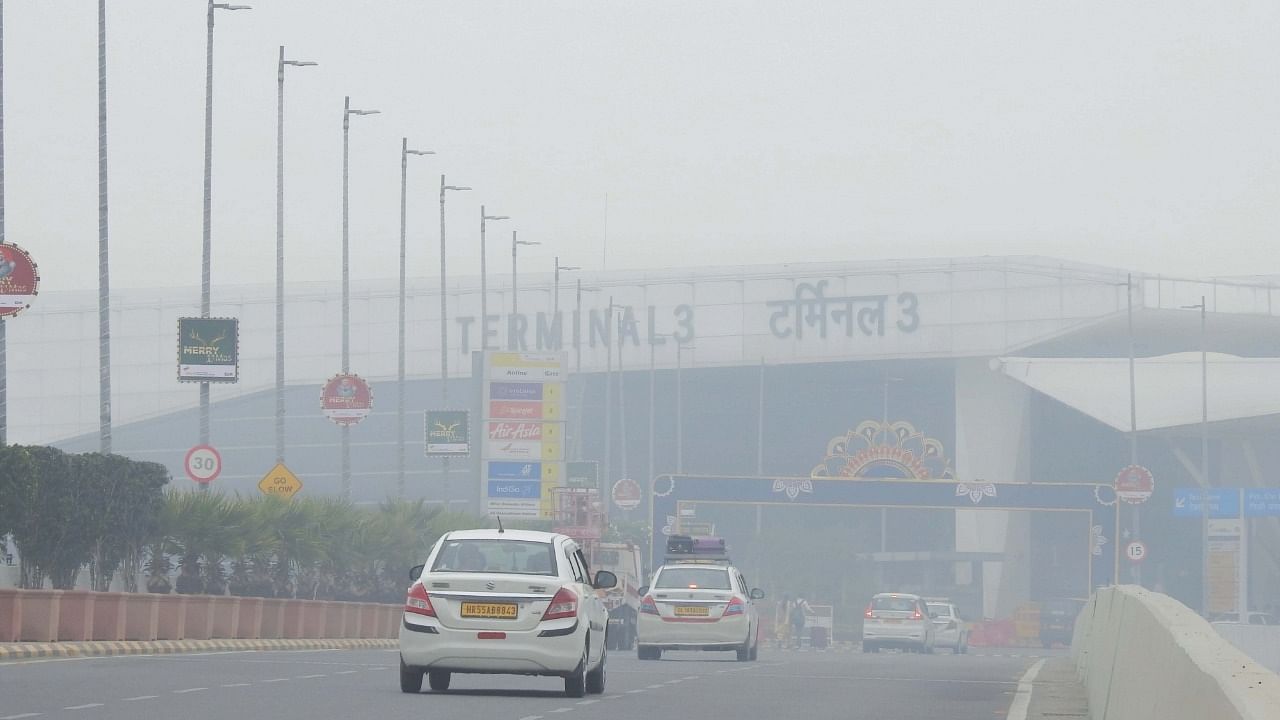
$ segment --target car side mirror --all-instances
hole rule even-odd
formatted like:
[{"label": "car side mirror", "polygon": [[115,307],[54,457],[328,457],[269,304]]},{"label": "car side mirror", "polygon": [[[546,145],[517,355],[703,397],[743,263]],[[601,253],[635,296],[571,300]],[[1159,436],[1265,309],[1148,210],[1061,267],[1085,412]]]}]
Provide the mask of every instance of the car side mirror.
[{"label": "car side mirror", "polygon": [[602,570],[597,572],[593,587],[596,589],[609,589],[617,586],[617,577],[612,571]]},{"label": "car side mirror", "polygon": [[751,600],[760,600],[765,598],[765,594],[764,591],[758,588],[754,588],[750,590],[749,596]]},{"label": "car side mirror", "polygon": [[650,589],[650,586],[646,585],[642,585],[637,591],[640,596],[646,595]]},{"label": "car side mirror", "polygon": [[411,568],[409,572],[409,576],[411,581],[417,581],[421,576],[425,568],[425,565],[416,565]]}]

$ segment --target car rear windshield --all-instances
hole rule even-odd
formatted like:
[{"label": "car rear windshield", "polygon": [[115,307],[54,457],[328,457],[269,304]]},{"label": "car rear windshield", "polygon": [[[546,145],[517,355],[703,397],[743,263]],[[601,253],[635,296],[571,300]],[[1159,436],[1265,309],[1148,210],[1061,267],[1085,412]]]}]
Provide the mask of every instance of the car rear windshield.
[{"label": "car rear windshield", "polygon": [[656,580],[654,587],[662,589],[703,589],[726,590],[731,589],[729,577],[727,570],[723,568],[701,567],[669,567],[663,569]]},{"label": "car rear windshield", "polygon": [[943,604],[928,604],[927,607],[930,613],[936,614],[941,617],[950,617],[951,615],[950,606]]},{"label": "car rear windshield", "polygon": [[916,600],[910,598],[900,597],[875,597],[872,602],[872,610],[887,611],[910,612],[917,610]]},{"label": "car rear windshield", "polygon": [[553,544],[546,542],[494,539],[460,539],[446,541],[437,554],[431,568],[431,572],[461,572],[557,575],[555,554]]}]

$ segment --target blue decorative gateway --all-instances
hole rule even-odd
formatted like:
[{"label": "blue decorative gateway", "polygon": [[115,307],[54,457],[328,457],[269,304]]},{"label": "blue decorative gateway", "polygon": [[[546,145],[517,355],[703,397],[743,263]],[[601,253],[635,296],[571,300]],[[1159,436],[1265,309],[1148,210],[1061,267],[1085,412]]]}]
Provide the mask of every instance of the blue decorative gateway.
[{"label": "blue decorative gateway", "polygon": [[774,477],[661,475],[652,482],[653,535],[650,558],[656,568],[665,552],[665,535],[671,534],[676,518],[683,517],[682,506],[700,504],[742,504],[766,506],[806,505],[830,507],[863,507],[1045,511],[1088,513],[1089,537],[1081,539],[1080,551],[1090,553],[1090,588],[1115,583],[1117,560],[1114,537],[1117,519],[1113,488],[1109,484],[1079,483],[993,483],[982,481],[870,479],[803,477]]}]

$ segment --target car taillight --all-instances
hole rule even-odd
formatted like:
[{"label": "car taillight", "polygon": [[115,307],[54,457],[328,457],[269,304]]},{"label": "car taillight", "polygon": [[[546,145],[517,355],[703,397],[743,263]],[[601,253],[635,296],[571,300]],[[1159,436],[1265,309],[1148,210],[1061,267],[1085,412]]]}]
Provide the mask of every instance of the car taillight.
[{"label": "car taillight", "polygon": [[554,596],[549,606],[543,615],[542,620],[550,620],[576,617],[578,612],[578,596],[570,588],[562,587]]},{"label": "car taillight", "polygon": [[436,613],[433,607],[428,594],[423,586],[419,583],[415,583],[409,590],[408,596],[405,603],[404,612],[411,613],[431,617],[436,617]]},{"label": "car taillight", "polygon": [[740,598],[735,596],[731,600],[728,605],[727,605],[722,617],[726,617],[745,614],[745,602]]},{"label": "car taillight", "polygon": [[640,611],[643,614],[647,614],[658,615],[659,613],[654,600],[651,595],[647,595],[641,600]]},{"label": "car taillight", "polygon": [[873,619],[874,617],[873,606],[869,604],[864,612],[864,617],[867,619]]},{"label": "car taillight", "polygon": [[918,609],[912,612],[911,620],[919,620],[923,619],[923,615]]}]

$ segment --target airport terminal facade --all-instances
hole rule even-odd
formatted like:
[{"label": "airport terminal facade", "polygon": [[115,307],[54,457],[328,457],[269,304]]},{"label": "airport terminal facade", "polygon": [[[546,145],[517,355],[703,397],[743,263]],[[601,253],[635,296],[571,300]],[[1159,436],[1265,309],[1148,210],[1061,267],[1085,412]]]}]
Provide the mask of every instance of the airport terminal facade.
[{"label": "airport terminal facade", "polygon": [[[1049,512],[863,508],[832,522],[884,523],[867,555],[908,586],[933,559],[932,582],[979,599],[984,616],[1005,618],[1020,601],[1089,592],[1089,555],[1112,552],[1139,535],[1148,548],[1140,577],[1196,608],[1202,597],[1200,527],[1172,513],[1174,489],[1198,486],[1274,487],[1280,449],[1272,440],[1280,425],[1280,308],[1280,294],[1264,279],[1233,281],[1172,279],[1039,257],[991,257],[597,273],[562,278],[558,290],[549,275],[523,275],[514,313],[510,285],[491,277],[487,318],[480,318],[479,282],[467,277],[446,287],[450,406],[472,406],[472,354],[480,349],[561,350],[569,360],[567,455],[605,463],[605,487],[624,477],[648,480],[667,474],[775,479],[775,492],[803,504],[810,496],[803,483],[874,483],[880,480],[944,483],[977,506],[988,484],[1094,484],[1100,505],[1116,503],[1106,489],[1133,452],[1156,477],[1155,494],[1140,509],[1140,534],[1125,507],[1119,524],[1101,527]],[[440,461],[423,457],[423,410],[442,406],[440,288],[422,277],[408,284],[406,383],[397,383],[398,296],[395,281],[356,284],[351,301],[351,370],[370,380],[374,412],[352,431],[352,498],[373,503],[399,492],[399,404],[404,403],[405,496],[474,507],[478,480],[471,463],[454,462],[446,479]],[[199,313],[195,290],[117,292],[112,316],[113,451],[169,466],[177,486],[189,484],[181,463],[198,436],[195,386],[176,382],[176,319]],[[98,449],[97,308],[93,294],[49,293],[8,326],[10,442],[52,444],[77,452]],[[270,285],[215,288],[213,315],[240,318],[240,382],[213,387],[212,436],[225,468],[214,487],[249,494],[275,461],[275,299]],[[305,284],[286,288],[286,461],[310,494],[338,493],[338,430],[319,413],[320,386],[340,369],[341,299],[337,285]],[[1252,524],[1251,595],[1259,606],[1280,593],[1280,521],[1264,517]],[[1201,425],[1201,347],[1207,348],[1208,424]],[[753,532],[729,514],[720,519],[728,534]],[[1208,478],[1200,473],[1202,430],[1209,434]],[[1130,414],[1130,347],[1134,354],[1135,417]],[[1119,580],[1130,580],[1134,566],[1119,559]],[[1207,305],[1203,333],[1198,303]]]}]

